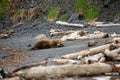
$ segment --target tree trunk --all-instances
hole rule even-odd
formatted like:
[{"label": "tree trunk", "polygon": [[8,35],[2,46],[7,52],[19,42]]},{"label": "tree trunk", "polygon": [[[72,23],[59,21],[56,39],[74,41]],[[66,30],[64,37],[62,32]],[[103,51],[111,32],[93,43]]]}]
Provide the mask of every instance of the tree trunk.
[{"label": "tree trunk", "polygon": [[49,66],[42,66],[34,67],[27,69],[21,70],[14,73],[13,74],[20,76],[24,77],[22,78],[33,80],[33,79],[37,80],[41,80],[39,79],[45,76],[70,76],[85,75],[83,76],[88,75],[95,75],[107,73],[112,72],[113,70],[111,65],[103,63],[94,63],[96,64],[92,64],[76,65],[65,65]]}]

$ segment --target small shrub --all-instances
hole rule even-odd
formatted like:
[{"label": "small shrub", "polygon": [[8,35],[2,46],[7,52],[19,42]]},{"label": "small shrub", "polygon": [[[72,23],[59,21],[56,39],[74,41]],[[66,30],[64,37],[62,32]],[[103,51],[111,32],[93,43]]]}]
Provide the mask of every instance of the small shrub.
[{"label": "small shrub", "polygon": [[69,15],[68,14],[64,14],[63,16],[62,14],[58,20],[62,21],[66,21],[68,19]]},{"label": "small shrub", "polygon": [[27,11],[25,9],[21,9],[19,10],[14,14],[14,18],[13,19],[14,23],[17,23],[21,21],[22,20],[26,19],[27,17]]},{"label": "small shrub", "polygon": [[98,9],[91,5],[89,5],[88,9],[86,11],[84,16],[86,20],[92,20],[96,19],[99,15],[100,14],[99,9]]},{"label": "small shrub", "polygon": [[31,8],[28,12],[28,15],[30,20],[36,19],[40,17],[41,17],[42,13],[46,10],[42,10],[44,9],[40,7],[33,7],[35,8]]},{"label": "small shrub", "polygon": [[59,14],[59,12],[60,8],[58,7],[53,7],[49,12],[47,18],[48,21],[53,21],[58,18]]},{"label": "small shrub", "polygon": [[76,11],[82,13],[84,17],[84,19],[88,20],[92,20],[96,19],[99,15],[100,13],[99,9],[92,5],[90,1],[87,2],[86,0],[78,0],[76,4],[75,3],[75,7]]},{"label": "small shrub", "polygon": [[77,12],[84,12],[87,7],[87,2],[84,0],[78,0],[76,3],[75,8]]},{"label": "small shrub", "polygon": [[2,0],[0,3],[0,19],[6,18],[5,17],[9,9],[8,0]]}]

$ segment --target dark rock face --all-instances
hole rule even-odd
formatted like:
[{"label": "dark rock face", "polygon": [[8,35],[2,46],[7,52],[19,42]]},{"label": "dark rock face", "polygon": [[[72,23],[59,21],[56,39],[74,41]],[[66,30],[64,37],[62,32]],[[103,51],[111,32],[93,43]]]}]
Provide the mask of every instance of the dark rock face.
[{"label": "dark rock face", "polygon": [[99,7],[99,8],[101,12],[100,16],[98,20],[101,21],[107,21],[108,22],[109,21],[113,21],[117,19],[116,17],[115,17],[117,13],[120,13],[120,9],[119,11],[120,5],[120,0],[91,0],[93,4],[94,5],[98,7]]},{"label": "dark rock face", "polygon": [[[48,10],[52,7],[56,6],[60,6],[63,10],[64,8],[64,11],[67,13],[73,14],[75,11],[75,3],[78,1],[76,0],[23,0],[21,3],[20,8],[30,9],[32,6],[32,8],[37,6],[38,8],[38,6],[43,7],[47,7],[48,9]],[[93,5],[94,5],[100,9],[101,13],[100,12],[100,17],[97,19],[100,21],[112,21],[116,18],[114,17],[119,11],[120,13],[119,7],[120,9],[120,0],[88,0],[86,1],[91,1]]]},{"label": "dark rock face", "polygon": [[[19,6],[18,6],[14,9],[23,9],[23,8],[27,10],[31,10],[29,9],[36,7],[47,8],[47,10],[44,14],[43,16],[42,14],[42,18],[40,17],[36,19],[35,20],[30,22],[31,23],[36,22],[37,19],[37,22],[45,22],[46,20],[44,19],[47,14],[48,14],[48,10],[51,10],[49,9],[56,6],[60,6],[61,8],[62,10],[63,8],[64,13],[70,14],[71,16],[72,17],[76,17],[76,20],[78,17],[78,20],[74,21],[78,23],[79,23],[79,20],[83,18],[77,14],[75,14],[73,13],[77,13],[75,11],[75,2],[76,4],[77,0],[11,0],[14,1],[20,1]],[[98,19],[98,21],[103,21],[107,22],[110,21],[117,22],[119,21],[119,17],[116,17],[116,14],[119,13],[120,13],[120,9],[119,11],[120,5],[120,0],[85,0],[87,1],[91,1],[93,5],[99,8],[100,10],[100,15]],[[12,22],[12,20],[8,19],[6,23],[6,20],[0,20],[0,27],[1,25],[0,29],[10,27],[13,25]],[[70,22],[74,22],[73,21],[74,20],[70,21]],[[72,14],[73,14],[75,15],[73,16]]]},{"label": "dark rock face", "polygon": [[75,22],[83,19],[83,15],[82,15],[79,13],[76,13],[72,14],[72,16],[66,21],[70,23],[75,23]]}]

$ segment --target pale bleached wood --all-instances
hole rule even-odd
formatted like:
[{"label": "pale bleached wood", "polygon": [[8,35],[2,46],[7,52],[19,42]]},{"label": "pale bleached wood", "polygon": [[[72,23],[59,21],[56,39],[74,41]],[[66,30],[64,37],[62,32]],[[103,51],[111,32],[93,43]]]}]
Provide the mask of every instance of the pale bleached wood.
[{"label": "pale bleached wood", "polygon": [[84,25],[82,24],[68,23],[63,21],[56,21],[56,24],[68,26],[73,26],[80,27],[84,27]]},{"label": "pale bleached wood", "polygon": [[84,64],[84,61],[77,60],[67,59],[55,59],[53,60],[54,64],[58,65],[69,64]]},{"label": "pale bleached wood", "polygon": [[80,56],[81,57],[88,55],[90,55],[102,52],[106,49],[107,49],[113,44],[108,44],[100,46],[94,48],[83,50],[82,51],[69,54],[64,55],[60,58],[72,59],[76,59]]},{"label": "pale bleached wood", "polygon": [[117,72],[114,72],[110,73],[105,73],[106,76],[119,76],[119,73]]},{"label": "pale bleached wood", "polygon": [[107,24],[97,24],[94,26],[98,27],[102,27],[109,26],[107,27],[112,26],[120,26],[120,24],[113,23],[109,23]]},{"label": "pale bleached wood", "polygon": [[90,55],[92,56],[87,56],[83,58],[82,57],[82,61],[83,61],[87,64],[89,64],[97,62],[104,62],[105,60],[104,54],[102,53],[98,53],[100,54]]},{"label": "pale bleached wood", "polygon": [[22,80],[20,78],[16,76],[17,77],[6,78],[3,80]]},{"label": "pale bleached wood", "polygon": [[108,64],[102,63],[95,63],[93,64],[76,65],[69,65],[71,64],[67,65],[63,65],[51,66],[42,66],[34,67],[18,71],[12,74],[24,77],[25,79],[29,79],[31,80],[35,79],[36,80],[40,80],[41,77],[48,76],[70,76],[85,75],[83,76],[88,75],[96,75],[106,73],[112,72],[113,70],[112,66]]},{"label": "pale bleached wood", "polygon": [[59,65],[68,64],[89,64],[99,62],[104,62],[105,60],[104,54],[100,53],[98,54],[93,55],[85,57],[84,57],[79,60],[65,59],[54,59],[53,61],[55,65]]},{"label": "pale bleached wood", "polygon": [[89,22],[87,23],[91,26],[102,27],[103,27],[116,26],[120,26],[120,24],[119,23],[107,22],[109,23],[101,22]]},{"label": "pale bleached wood", "polygon": [[80,30],[74,31],[70,30],[72,31],[64,31],[60,29],[51,29],[50,32],[50,36],[56,36],[67,35],[73,33],[79,33],[77,34],[82,36],[88,32],[86,31]]},{"label": "pale bleached wood", "polygon": [[106,56],[110,57],[114,60],[120,60],[120,48],[110,51],[109,49],[106,49],[104,52]]},{"label": "pale bleached wood", "polygon": [[79,34],[73,33],[72,34],[63,36],[63,37],[60,39],[64,41],[69,40],[80,40],[87,39],[91,39],[104,38],[108,38],[109,36],[110,35],[106,33],[96,34],[97,33],[91,34],[86,34],[82,36],[77,35]]},{"label": "pale bleached wood", "polygon": [[5,39],[10,37],[14,35],[13,33],[9,33],[7,34],[0,34],[0,39]]}]

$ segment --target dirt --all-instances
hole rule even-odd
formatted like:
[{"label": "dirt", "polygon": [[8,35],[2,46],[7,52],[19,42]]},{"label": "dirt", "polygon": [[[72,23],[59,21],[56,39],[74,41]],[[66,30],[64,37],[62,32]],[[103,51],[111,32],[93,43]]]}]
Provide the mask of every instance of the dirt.
[{"label": "dirt", "polygon": [[3,68],[14,66],[14,65],[22,63],[22,59],[28,57],[28,55],[24,54],[16,53],[18,54],[12,54],[7,56],[3,56],[2,59],[4,60],[0,61],[0,67]]}]

